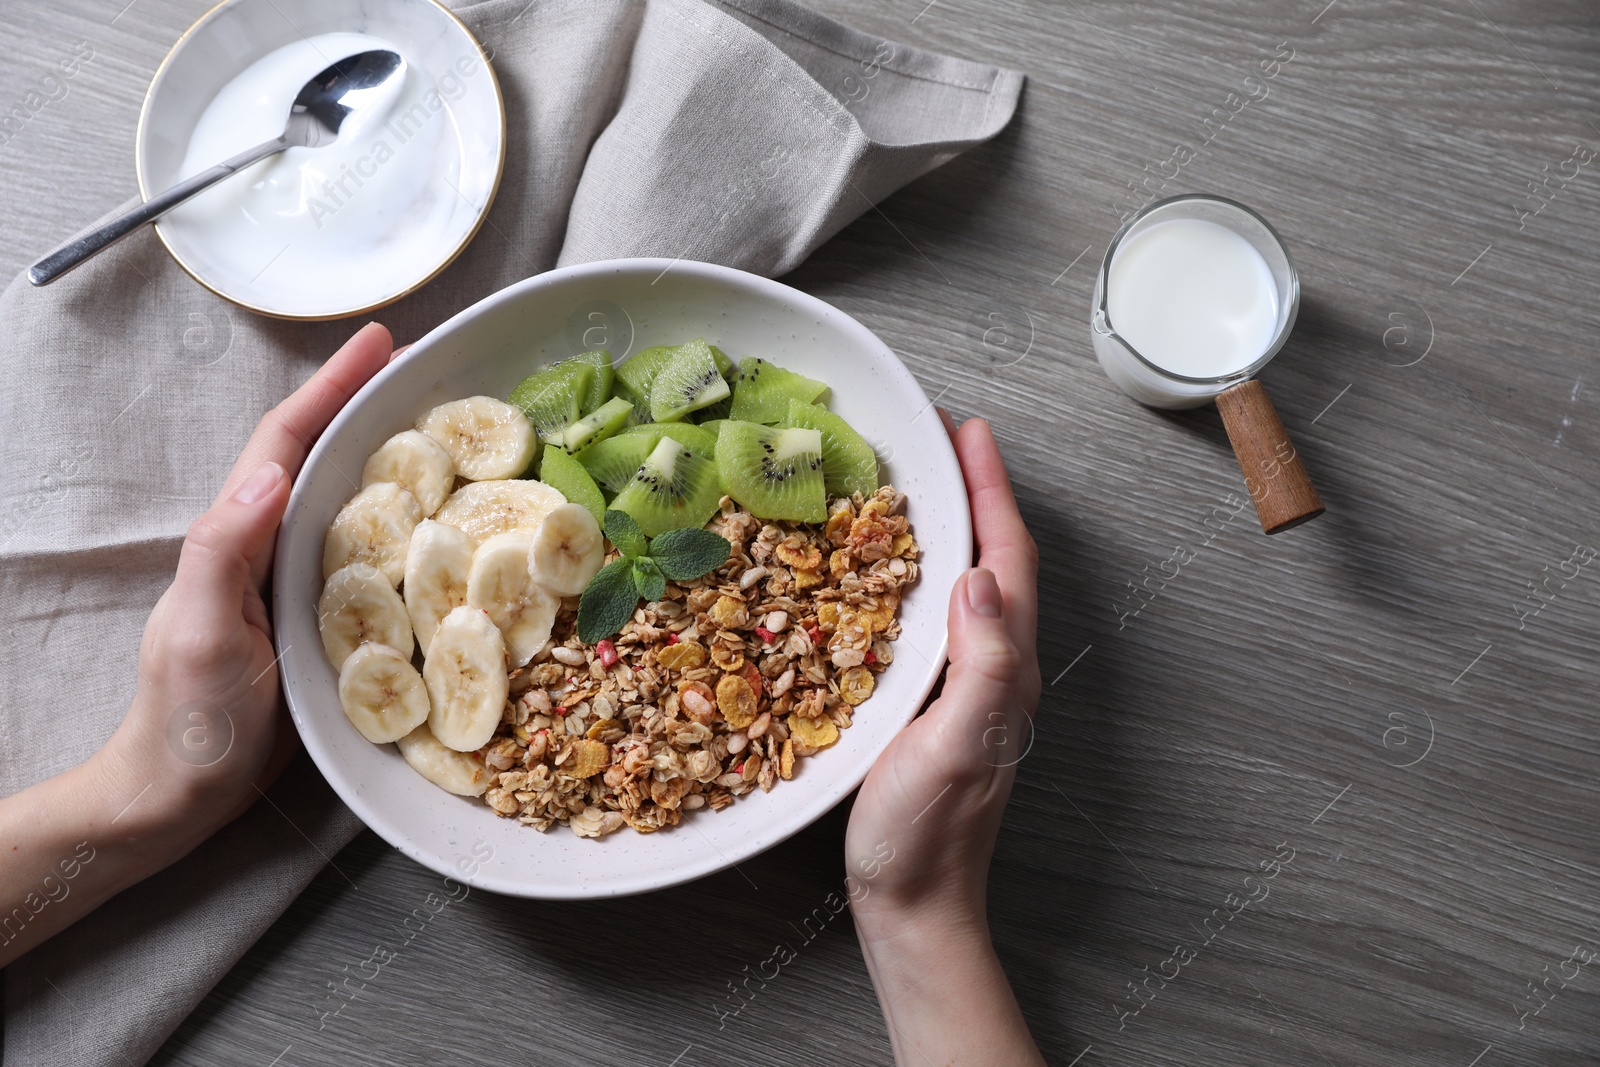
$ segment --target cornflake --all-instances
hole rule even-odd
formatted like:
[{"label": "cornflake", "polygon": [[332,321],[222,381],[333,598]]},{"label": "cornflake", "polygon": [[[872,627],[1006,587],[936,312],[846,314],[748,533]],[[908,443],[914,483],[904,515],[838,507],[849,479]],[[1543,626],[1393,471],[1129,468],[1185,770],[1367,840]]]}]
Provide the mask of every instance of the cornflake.
[{"label": "cornflake", "polygon": [[876,688],[876,677],[891,661],[902,591],[918,579],[918,548],[902,510],[905,496],[887,485],[869,496],[832,499],[826,524],[763,523],[726,497],[709,527],[733,545],[728,562],[703,578],[668,584],[662,601],[642,604],[620,633],[594,647],[575,647],[577,597],[565,600],[545,650],[512,675],[511,696],[497,735],[477,754],[495,775],[484,801],[499,814],[540,830],[564,823],[579,837],[600,838],[628,826],[643,834],[675,826],[691,811],[718,811],[758,788],[765,791],[800,773],[805,758],[834,744]]},{"label": "cornflake", "polygon": [[719,681],[716,694],[718,707],[729,726],[741,730],[751,726],[758,716],[758,701],[750,683],[741,675],[727,674]]}]

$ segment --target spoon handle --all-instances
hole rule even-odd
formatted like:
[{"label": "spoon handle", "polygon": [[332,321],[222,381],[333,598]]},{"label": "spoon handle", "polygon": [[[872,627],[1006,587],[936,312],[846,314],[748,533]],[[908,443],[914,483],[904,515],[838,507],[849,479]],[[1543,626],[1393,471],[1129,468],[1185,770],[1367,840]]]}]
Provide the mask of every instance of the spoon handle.
[{"label": "spoon handle", "polygon": [[28,272],[29,281],[35,286],[47,285],[146,224],[153,221],[210,186],[259,160],[289,147],[289,142],[282,136],[256,146],[177,184],[103,226],[77,238],[33,265]]},{"label": "spoon handle", "polygon": [[1260,381],[1252,379],[1225,390],[1215,399],[1265,534],[1276,534],[1323,514],[1324,506]]}]

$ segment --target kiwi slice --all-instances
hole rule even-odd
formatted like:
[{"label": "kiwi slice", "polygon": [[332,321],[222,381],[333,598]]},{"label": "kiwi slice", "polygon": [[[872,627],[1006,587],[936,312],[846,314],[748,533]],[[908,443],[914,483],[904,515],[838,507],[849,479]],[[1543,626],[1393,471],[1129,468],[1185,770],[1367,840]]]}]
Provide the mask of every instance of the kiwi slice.
[{"label": "kiwi slice", "polygon": [[598,442],[576,454],[575,459],[608,494],[615,494],[628,484],[659,441],[660,437],[645,437],[623,433]]},{"label": "kiwi slice", "polygon": [[632,516],[647,536],[653,537],[672,529],[703,526],[717,510],[722,494],[716,463],[692,452],[679,442],[664,436],[649,454],[633,478],[612,501],[612,507]]},{"label": "kiwi slice", "polygon": [[625,400],[613,398],[604,402],[595,410],[572,423],[548,439],[550,443],[571,452],[576,452],[589,445],[613,436],[625,427],[633,412],[632,404]]},{"label": "kiwi slice", "polygon": [[668,422],[680,420],[690,413],[728,397],[730,390],[718,367],[709,347],[704,340],[696,340],[678,347],[673,354],[661,367],[651,384],[651,412],[654,422]]},{"label": "kiwi slice", "polygon": [[589,389],[581,402],[582,413],[586,415],[595,411],[611,398],[615,377],[612,354],[607,350],[602,349],[580,353],[563,362],[574,363],[585,363],[595,368],[595,377]]},{"label": "kiwi slice", "polygon": [[570,502],[583,506],[595,516],[597,522],[603,524],[606,505],[605,499],[595,481],[581,464],[567,452],[559,448],[549,448],[544,450],[539,469],[539,479],[559,492]]},{"label": "kiwi slice", "polygon": [[645,348],[615,367],[616,391],[621,396],[625,388],[627,397],[632,399],[636,412],[636,422],[651,422],[650,403],[653,381],[664,365],[671,359],[674,352],[673,346],[662,346]]},{"label": "kiwi slice", "polygon": [[740,362],[733,388],[733,396],[729,417],[736,420],[777,425],[785,419],[790,399],[797,399],[807,403],[815,402],[827,389],[826,384],[800,375],[758,358],[750,357]]},{"label": "kiwi slice", "polygon": [[858,491],[868,497],[879,487],[877,456],[868,443],[841,417],[818,405],[791,399],[784,424],[788,427],[800,427],[818,430],[822,436],[822,457],[826,491],[833,496],[850,496]]},{"label": "kiwi slice", "polygon": [[587,362],[561,361],[523,380],[511,393],[509,402],[524,412],[541,438],[547,441],[581,417],[583,400],[592,387],[596,372],[595,366]]},{"label": "kiwi slice", "polygon": [[696,411],[690,416],[695,423],[703,425],[710,421],[729,418],[732,402],[731,391],[734,380],[737,374],[737,365],[715,345],[710,345],[710,349],[719,371],[730,387],[730,395]]},{"label": "kiwi slice", "polygon": [[716,421],[725,421],[730,415],[732,402],[731,395],[693,413],[690,417],[695,424],[704,425]]},{"label": "kiwi slice", "polygon": [[619,436],[631,436],[647,439],[652,447],[664,437],[669,437],[681,443],[691,451],[707,459],[713,458],[716,444],[716,434],[702,426],[686,423],[674,422],[670,423],[649,423],[628,428]]},{"label": "kiwi slice", "polygon": [[661,440],[665,438],[676,440],[697,457],[710,460],[715,456],[716,436],[703,427],[684,423],[649,423],[628,428],[614,436],[591,445],[576,455],[578,460],[607,492],[613,494],[621,491]]},{"label": "kiwi slice", "polygon": [[716,461],[726,492],[759,519],[822,522],[827,519],[822,432],[812,428],[774,428],[739,420],[729,420],[722,425],[716,448]]},{"label": "kiwi slice", "polygon": [[632,406],[630,421],[636,423],[649,423],[649,408],[648,397],[641,400],[619,377],[614,382],[613,393],[614,398],[625,400]]}]

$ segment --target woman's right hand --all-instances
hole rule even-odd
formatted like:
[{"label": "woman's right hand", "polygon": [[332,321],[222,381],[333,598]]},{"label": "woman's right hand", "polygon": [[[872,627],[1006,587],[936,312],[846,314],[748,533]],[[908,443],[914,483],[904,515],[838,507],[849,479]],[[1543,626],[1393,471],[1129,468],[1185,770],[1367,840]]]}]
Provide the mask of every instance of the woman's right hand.
[{"label": "woman's right hand", "polygon": [[259,799],[295,750],[296,737],[279,700],[275,653],[263,591],[271,568],[275,538],[292,482],[311,445],[355,392],[392,358],[389,331],[373,323],[357,333],[309,381],[262,419],[210,508],[190,525],[172,584],[151,612],[141,646],[136,694],[119,729],[89,761],[0,801],[0,839],[10,848],[0,869],[0,898],[24,902],[29,919],[21,928],[0,930],[0,967],[82,917],[106,899],[174,862]]},{"label": "woman's right hand", "polygon": [[946,418],[966,482],[977,545],[977,565],[956,581],[949,608],[949,667],[940,696],[892,742],[872,768],[855,801],[846,837],[847,887],[860,940],[901,1064],[946,1063],[1043,1064],[990,942],[986,916],[986,886],[995,840],[1019,762],[1031,742],[1031,718],[1041,690],[1036,651],[1037,550],[1017,508],[1003,461],[987,422],[971,419],[956,430]]}]

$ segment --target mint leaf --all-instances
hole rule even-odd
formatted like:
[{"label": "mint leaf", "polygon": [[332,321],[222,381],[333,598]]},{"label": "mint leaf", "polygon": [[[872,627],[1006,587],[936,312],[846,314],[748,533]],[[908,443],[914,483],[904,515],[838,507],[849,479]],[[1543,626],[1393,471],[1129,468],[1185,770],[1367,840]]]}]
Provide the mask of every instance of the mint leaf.
[{"label": "mint leaf", "polygon": [[664,596],[666,580],[661,570],[655,561],[647,556],[631,562],[633,582],[640,596],[647,602],[658,601]]},{"label": "mint leaf", "polygon": [[665,576],[674,580],[689,580],[698,578],[714,570],[728,560],[732,546],[726,539],[710,531],[697,528],[683,528],[663,533],[650,542],[650,554]]},{"label": "mint leaf", "polygon": [[604,513],[604,532],[625,558],[632,560],[647,554],[647,540],[642,530],[632,516],[619,510],[611,509]]},{"label": "mint leaf", "polygon": [[603,567],[590,582],[581,596],[577,622],[580,640],[588,645],[618,633],[629,620],[639,601],[639,594],[634,581],[631,562],[620,558]]}]

